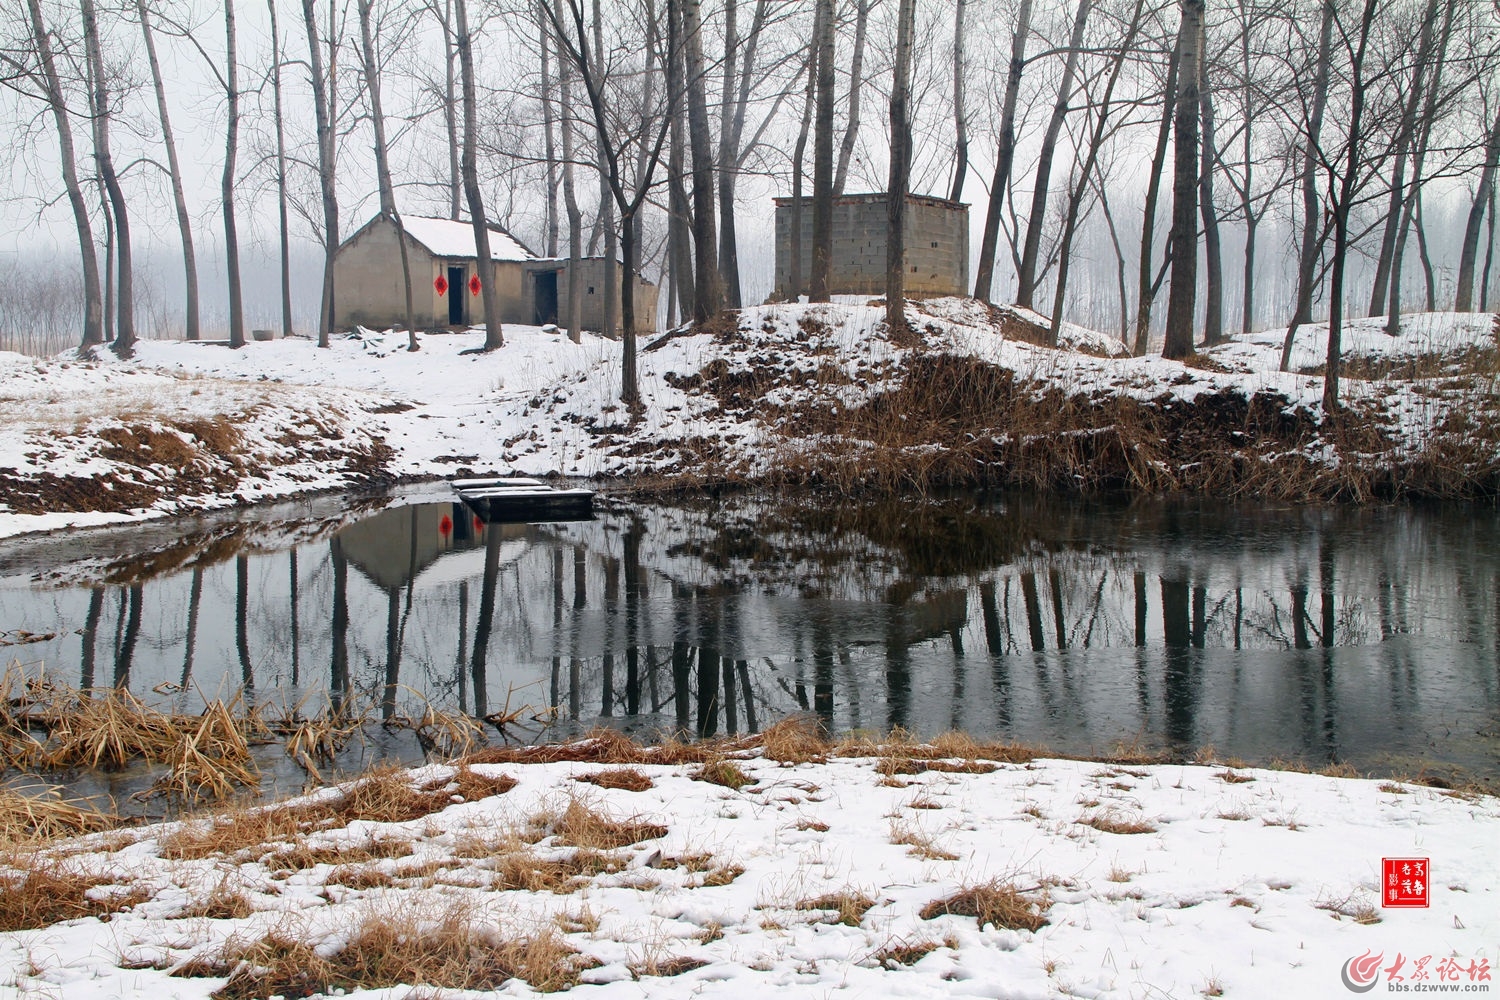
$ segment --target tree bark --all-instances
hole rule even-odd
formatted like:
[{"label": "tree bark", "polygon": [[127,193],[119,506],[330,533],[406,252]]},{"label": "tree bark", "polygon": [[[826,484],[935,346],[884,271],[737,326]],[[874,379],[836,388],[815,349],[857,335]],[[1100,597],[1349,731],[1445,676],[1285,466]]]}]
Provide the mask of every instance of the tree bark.
[{"label": "tree bark", "polygon": [[[293,331],[290,272],[289,227],[286,173],[286,157],[282,89],[282,69],[281,46],[276,0],[267,0],[272,37],[273,122],[276,140],[276,183],[277,191],[281,303],[282,307],[282,337],[290,336]],[[136,0],[142,7],[145,0]]]},{"label": "tree bark", "polygon": [[823,7],[819,6],[816,10],[813,34],[808,44],[804,71],[807,77],[801,123],[792,158],[792,188],[789,233],[789,263],[787,297],[796,302],[806,289],[802,268],[803,248],[802,231],[805,154],[816,98],[818,42]]},{"label": "tree bark", "polygon": [[1207,25],[1203,25],[1199,44],[1200,60],[1200,87],[1201,143],[1199,177],[1199,200],[1204,233],[1205,303],[1204,343],[1210,346],[1224,343],[1223,320],[1223,270],[1217,210],[1214,199],[1214,168],[1216,156],[1215,113],[1207,63]]},{"label": "tree bark", "polygon": [[814,138],[813,240],[809,297],[810,302],[829,302],[832,259],[833,205],[834,195],[833,160],[833,132],[835,69],[834,19],[833,0],[817,0],[819,13],[815,43],[818,49],[817,86],[817,101]]},{"label": "tree bark", "polygon": [[498,295],[494,286],[492,257],[487,220],[477,174],[476,147],[478,135],[476,83],[467,14],[467,0],[455,0],[456,40],[462,84],[463,133],[461,155],[461,170],[477,252],[476,271],[479,280],[486,331],[482,350],[487,352],[503,346],[504,340],[499,318]]},{"label": "tree bark", "polygon": [[[303,17],[309,48],[309,58],[318,144],[318,169],[323,218],[324,269],[318,333],[318,347],[328,348],[335,321],[336,309],[334,271],[334,261],[339,241],[339,225],[337,195],[335,182],[336,154],[332,105],[328,85],[332,79],[325,72],[313,0],[302,0]],[[330,26],[330,57],[333,52]]]},{"label": "tree bark", "polygon": [[[601,227],[604,245],[604,273],[603,334],[609,337],[616,336],[617,302],[615,291],[618,275],[619,239],[615,227],[615,208],[609,175],[611,169],[618,171],[618,162],[613,167],[607,162],[602,139],[596,147],[600,185],[598,222]],[[604,52],[602,35],[603,21],[600,0],[593,0],[593,15],[594,65],[603,66]]]},{"label": "tree bark", "polygon": [[[671,259],[674,290],[681,320],[685,323],[694,311],[692,247],[689,223],[692,212],[685,181],[686,171],[686,128],[681,53],[669,53],[665,63],[666,86],[669,96],[668,112],[670,116],[670,150],[667,176],[669,192]],[[669,2],[666,6],[670,32],[680,37],[680,11],[677,3]]]},{"label": "tree bark", "polygon": [[1180,0],[1182,18],[1179,36],[1180,66],[1180,86],[1176,104],[1174,149],[1173,224],[1170,236],[1172,265],[1163,358],[1184,359],[1193,353],[1193,328],[1196,296],[1198,155],[1199,91],[1202,26],[1205,0]]},{"label": "tree bark", "polygon": [[396,204],[390,166],[381,93],[380,69],[376,60],[371,23],[372,0],[357,0],[357,13],[360,24],[365,86],[370,107],[377,177],[382,212],[392,223],[396,231],[403,280],[409,351],[419,350],[415,324],[412,283],[408,249],[404,226]]},{"label": "tree bark", "polygon": [[128,208],[114,165],[110,144],[109,126],[113,117],[108,82],[105,76],[95,0],[82,0],[81,7],[86,52],[92,83],[93,130],[95,141],[95,158],[101,182],[105,188],[115,226],[117,271],[116,332],[113,348],[120,357],[129,357],[133,352],[135,341],[133,295],[133,267]]},{"label": "tree bark", "polygon": [[460,221],[462,216],[461,201],[462,181],[458,117],[460,101],[455,66],[458,57],[452,27],[452,0],[445,0],[442,28],[444,43],[445,90],[444,116],[448,142],[449,176],[449,217],[454,221]]},{"label": "tree bark", "polygon": [[239,108],[239,95],[237,81],[237,54],[234,0],[224,0],[226,35],[225,85],[228,108],[225,161],[221,181],[221,192],[228,277],[229,345],[233,350],[245,346],[242,285],[241,281],[236,211],[234,199],[238,148]]},{"label": "tree bark", "polygon": [[544,124],[544,148],[546,179],[544,233],[544,255],[550,258],[557,257],[559,245],[558,165],[556,155],[555,119],[551,67],[551,41],[547,31],[545,16],[538,10],[541,83],[541,96]]},{"label": "tree bark", "polygon": [[974,293],[974,298],[991,302],[994,268],[1005,193],[1009,185],[1015,146],[1015,117],[1020,84],[1025,64],[1025,50],[1032,9],[1032,0],[1020,0],[1014,32],[1006,86],[1003,99],[994,173],[990,188],[988,207],[979,255]]},{"label": "tree bark", "polygon": [[[560,125],[563,161],[562,168],[564,203],[568,221],[569,260],[566,307],[566,327],[569,339],[576,344],[581,344],[582,280],[579,273],[582,257],[582,213],[577,196],[574,171],[573,94],[572,72],[567,56],[559,51],[558,65]],[[560,12],[554,7],[553,18],[560,18]]]},{"label": "tree bark", "polygon": [[844,193],[850,164],[861,125],[861,99],[863,80],[863,63],[868,31],[868,16],[874,0],[855,0],[856,15],[854,44],[850,74],[847,126],[841,140],[832,194],[836,199]]},{"label": "tree bark", "polygon": [[689,138],[693,177],[693,210],[692,227],[695,255],[694,320],[703,322],[718,313],[722,303],[722,291],[718,273],[714,194],[714,170],[706,98],[706,71],[702,45],[701,0],[675,0],[681,4],[682,29],[686,62],[686,90]]},{"label": "tree bark", "polygon": [[1067,114],[1085,31],[1093,0],[1079,0],[1070,37],[1063,74],[1050,120],[1041,146],[1018,278],[1016,301],[1023,308],[1032,308],[1042,233],[1045,226],[1050,176],[1056,145]]},{"label": "tree bark", "polygon": [[907,328],[904,309],[905,237],[904,227],[906,196],[909,184],[912,138],[909,118],[910,76],[915,15],[915,0],[899,0],[897,42],[889,108],[891,149],[887,190],[888,206],[886,273],[886,321],[888,334],[893,337],[903,334]]},{"label": "tree bark", "polygon": [[736,190],[741,164],[743,136],[760,37],[769,12],[769,0],[757,0],[749,32],[743,39],[743,60],[736,80],[735,65],[739,43],[731,16],[737,8],[734,0],[726,2],[726,43],[721,116],[721,137],[718,166],[719,172],[720,234],[719,263],[728,306],[739,309],[743,302],[737,243]]},{"label": "tree bark", "polygon": [[1147,182],[1142,220],[1142,232],[1138,271],[1138,293],[1132,353],[1137,357],[1145,355],[1149,341],[1151,315],[1156,288],[1153,279],[1153,258],[1155,228],[1161,178],[1163,174],[1176,104],[1181,62],[1180,46],[1174,45],[1163,90],[1163,102],[1156,143]]}]

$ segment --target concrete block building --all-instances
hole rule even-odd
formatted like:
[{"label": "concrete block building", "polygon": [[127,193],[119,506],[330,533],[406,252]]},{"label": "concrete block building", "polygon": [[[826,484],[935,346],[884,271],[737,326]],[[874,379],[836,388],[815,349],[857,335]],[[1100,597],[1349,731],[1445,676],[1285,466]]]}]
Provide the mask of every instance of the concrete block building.
[{"label": "concrete block building", "polygon": [[[472,282],[477,275],[477,253],[472,225],[468,222],[403,215],[413,294],[414,321],[420,329],[464,328],[483,321],[482,297]],[[335,255],[336,325],[342,329],[359,325],[379,329],[405,325],[405,295],[396,225],[388,219],[379,215],[342,242]],[[510,234],[492,225],[489,238],[501,323],[530,324],[555,323],[565,306],[569,260],[538,258]],[[611,292],[617,304],[620,289],[606,290],[602,258],[580,260],[579,274],[584,283],[582,327],[603,333],[605,293]],[[636,304],[638,330],[649,332],[656,329],[656,285],[637,277]],[[618,308],[615,326],[619,334]]]},{"label": "concrete block building", "polygon": [[[968,205],[935,197],[908,194],[904,222],[906,275],[905,288],[907,296],[918,297],[968,294],[969,276]],[[889,198],[885,193],[843,195],[833,202],[833,253],[829,291],[834,294],[884,295],[885,288]],[[803,289],[790,289],[792,198],[775,198],[775,298],[788,299],[805,290],[811,272],[812,204],[810,197],[801,200],[801,272]]]}]

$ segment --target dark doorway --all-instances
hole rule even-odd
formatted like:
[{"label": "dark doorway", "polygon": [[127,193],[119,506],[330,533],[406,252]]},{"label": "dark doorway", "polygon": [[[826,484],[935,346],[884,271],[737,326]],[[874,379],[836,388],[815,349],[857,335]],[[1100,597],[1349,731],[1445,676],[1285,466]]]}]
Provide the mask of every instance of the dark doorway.
[{"label": "dark doorway", "polygon": [[447,270],[449,308],[448,323],[453,326],[460,326],[464,324],[464,304],[467,291],[466,283],[465,268],[450,266]]},{"label": "dark doorway", "polygon": [[535,290],[534,294],[535,310],[535,321],[537,325],[556,324],[558,317],[558,271],[539,271],[535,273]]}]

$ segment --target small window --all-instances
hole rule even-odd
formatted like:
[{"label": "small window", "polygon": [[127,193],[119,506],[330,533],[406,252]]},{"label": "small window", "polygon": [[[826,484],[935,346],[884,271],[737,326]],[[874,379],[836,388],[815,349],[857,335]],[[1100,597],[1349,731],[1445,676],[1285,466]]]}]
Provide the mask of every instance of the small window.
[{"label": "small window", "polygon": [[939,248],[939,242],[933,241],[931,244],[931,248],[935,249]]},{"label": "small window", "polygon": [[589,286],[587,294],[591,295],[595,295],[595,290],[594,286]]},{"label": "small window", "polygon": [[913,273],[917,273],[918,269],[918,267],[916,266],[912,266],[911,271]]}]

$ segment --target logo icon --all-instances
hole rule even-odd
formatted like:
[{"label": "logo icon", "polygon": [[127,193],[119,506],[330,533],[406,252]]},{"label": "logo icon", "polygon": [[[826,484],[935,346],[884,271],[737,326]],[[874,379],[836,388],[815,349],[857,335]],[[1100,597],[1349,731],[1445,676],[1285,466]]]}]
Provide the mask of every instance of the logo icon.
[{"label": "logo icon", "polygon": [[1363,955],[1350,959],[1345,962],[1341,971],[1341,978],[1346,988],[1355,993],[1365,993],[1371,991],[1377,983],[1380,964],[1384,952],[1371,956],[1367,950]]}]

